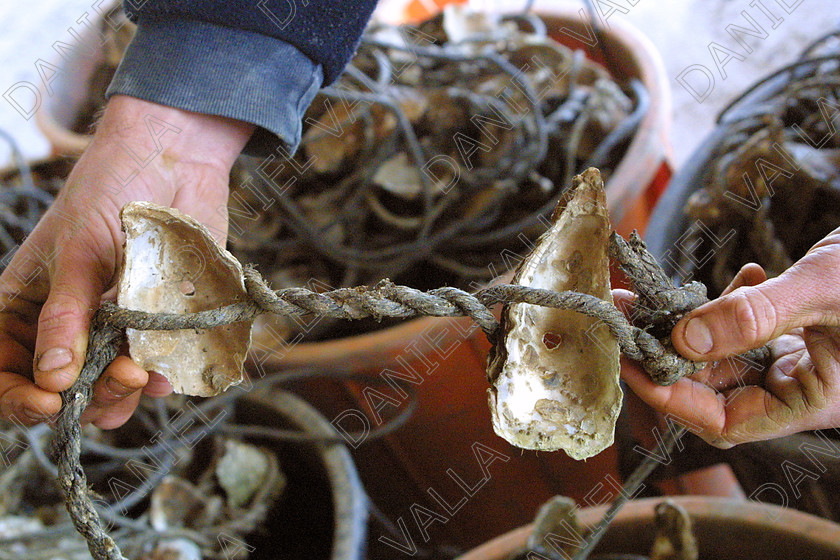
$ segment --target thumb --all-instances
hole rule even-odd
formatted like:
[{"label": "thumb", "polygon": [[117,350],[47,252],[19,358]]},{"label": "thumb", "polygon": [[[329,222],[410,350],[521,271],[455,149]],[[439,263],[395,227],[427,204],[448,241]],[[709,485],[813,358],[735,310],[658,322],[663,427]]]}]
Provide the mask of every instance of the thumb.
[{"label": "thumb", "polygon": [[33,369],[35,383],[43,389],[55,392],[67,390],[78,377],[84,362],[91,319],[100,302],[105,283],[104,279],[112,274],[103,270],[102,262],[90,247],[83,250],[70,250],[66,251],[61,254],[52,275],[49,294],[39,316]]},{"label": "thumb", "polygon": [[814,270],[795,266],[780,276],[753,286],[743,286],[717,299],[702,305],[677,323],[672,333],[672,343],[680,354],[695,361],[709,361],[718,360],[759,347],[795,328],[820,324],[826,307],[825,278]]}]

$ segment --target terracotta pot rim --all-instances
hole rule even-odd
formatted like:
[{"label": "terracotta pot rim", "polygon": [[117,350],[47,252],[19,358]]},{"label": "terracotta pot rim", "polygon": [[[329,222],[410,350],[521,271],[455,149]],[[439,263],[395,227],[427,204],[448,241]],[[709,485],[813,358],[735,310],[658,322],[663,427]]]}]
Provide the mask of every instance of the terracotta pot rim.
[{"label": "terracotta pot rim", "polygon": [[[333,512],[333,526],[332,553],[329,560],[362,560],[367,536],[368,506],[367,498],[353,458],[348,447],[341,445],[314,445],[306,452],[317,458],[327,477]],[[324,415],[305,400],[291,392],[276,388],[270,389],[263,388],[242,397],[241,402],[266,407],[302,432],[317,436],[329,437],[335,433],[332,425]]]},{"label": "terracotta pot rim", "polygon": [[[793,533],[805,526],[809,527],[808,535],[812,542],[829,548],[834,547],[840,555],[840,525],[825,519],[793,509],[754,501],[704,496],[668,496],[633,500],[627,503],[616,516],[614,523],[636,519],[652,519],[654,507],[666,499],[673,501],[683,507],[694,520],[718,520],[755,518],[759,516],[765,517],[760,526],[778,533]],[[534,525],[526,525],[504,534],[460,556],[458,560],[498,560],[503,552],[513,552],[524,547]],[[590,528],[602,518],[608,506],[603,506],[583,508],[579,511],[578,518],[583,527]]]},{"label": "terracotta pot rim", "polygon": [[[38,128],[48,139],[52,147],[53,152],[59,155],[66,156],[76,156],[82,154],[87,148],[91,142],[93,137],[92,135],[79,134],[59,124],[50,110],[49,104],[45,104],[35,113],[36,124]],[[42,98],[46,95],[42,92]]]}]

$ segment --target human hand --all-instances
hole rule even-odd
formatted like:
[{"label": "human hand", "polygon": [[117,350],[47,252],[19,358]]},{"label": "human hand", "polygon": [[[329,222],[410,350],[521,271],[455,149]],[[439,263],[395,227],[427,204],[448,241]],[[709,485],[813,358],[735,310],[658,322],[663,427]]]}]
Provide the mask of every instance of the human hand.
[{"label": "human hand", "polygon": [[[209,227],[220,244],[224,244],[227,230],[226,208],[230,167],[253,131],[253,125],[224,118],[188,112],[117,94],[111,98],[91,144],[75,166],[54,203],[15,254],[0,278],[0,417],[28,425],[48,420],[59,412],[61,404],[59,392],[68,389],[76,379],[84,362],[90,320],[103,299],[114,296],[115,275],[122,258],[123,235],[120,228],[119,211],[128,201],[141,200],[177,208]],[[81,419],[108,430],[126,422],[139,402],[141,391],[155,397],[172,391],[164,377],[144,371],[123,355],[110,364],[95,386],[93,400]]]},{"label": "human hand", "polygon": [[[696,361],[717,361],[696,374],[667,387],[655,385],[637,363],[623,358],[621,375],[634,392],[656,410],[678,422],[682,419],[688,428],[716,447],[727,448],[740,443],[769,439],[807,430],[840,427],[840,232],[839,228],[817,244],[801,259],[779,277],[767,281],[763,268],[755,264],[745,265],[720,298],[702,305],[682,319],[672,331],[672,344],[681,355]],[[772,365],[765,371],[760,371],[733,356],[770,342]],[[613,294],[617,302],[632,300],[633,294],[617,289]]]}]

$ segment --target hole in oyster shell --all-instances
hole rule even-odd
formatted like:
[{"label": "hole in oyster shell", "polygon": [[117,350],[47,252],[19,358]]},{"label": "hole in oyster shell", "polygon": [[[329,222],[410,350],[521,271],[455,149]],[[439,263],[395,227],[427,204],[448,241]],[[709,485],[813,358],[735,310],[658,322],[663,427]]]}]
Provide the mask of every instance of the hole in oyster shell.
[{"label": "hole in oyster shell", "polygon": [[553,350],[563,343],[563,338],[561,334],[551,332],[547,332],[543,337],[542,341],[545,346],[548,350]]},{"label": "hole in oyster shell", "polygon": [[179,290],[183,296],[191,296],[195,295],[196,289],[193,283],[187,280],[184,281],[179,284]]}]

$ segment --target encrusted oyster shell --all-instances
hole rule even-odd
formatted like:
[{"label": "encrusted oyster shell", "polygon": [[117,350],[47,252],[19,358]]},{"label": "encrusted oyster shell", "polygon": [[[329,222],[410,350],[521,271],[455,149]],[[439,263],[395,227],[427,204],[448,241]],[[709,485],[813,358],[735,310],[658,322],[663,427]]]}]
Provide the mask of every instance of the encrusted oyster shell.
[{"label": "encrusted oyster shell", "polygon": [[[575,460],[593,456],[612,444],[622,397],[619,381],[619,347],[606,326],[597,320],[575,312],[518,303],[506,305],[502,312],[502,336],[490,355],[488,366],[490,408],[496,433],[520,448],[550,451],[562,449]],[[567,201],[561,201],[553,215],[554,224],[538,241],[534,249],[518,267],[512,283],[557,291],[576,290],[611,302],[608,249],[610,229],[603,182],[597,169],[591,168],[575,178],[575,188]]]},{"label": "encrusted oyster shell", "polygon": [[[130,202],[121,211],[122,227],[126,236],[123,265],[118,287],[117,302],[123,308],[152,312],[189,313],[217,308],[225,305],[248,300],[241,265],[230,253],[218,246],[208,230],[192,218],[176,210],[145,202]],[[250,344],[251,320],[204,330],[143,331],[127,329],[130,357],[142,368],[165,375],[177,393],[199,396],[213,396],[242,381],[244,375],[243,364]]]}]

